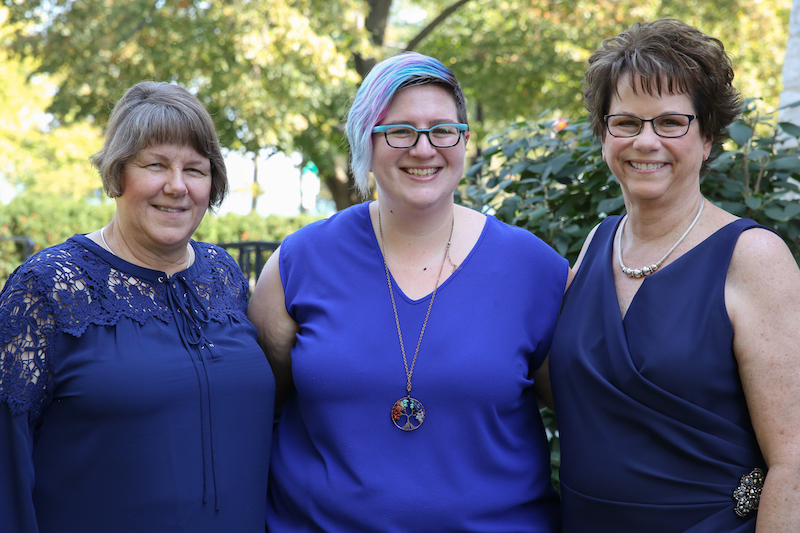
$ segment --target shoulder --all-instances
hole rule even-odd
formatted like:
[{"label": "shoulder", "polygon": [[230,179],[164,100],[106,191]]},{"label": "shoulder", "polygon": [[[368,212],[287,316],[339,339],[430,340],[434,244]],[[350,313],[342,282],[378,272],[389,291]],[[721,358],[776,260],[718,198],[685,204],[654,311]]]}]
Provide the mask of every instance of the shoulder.
[{"label": "shoulder", "polygon": [[551,277],[563,292],[563,280],[565,284],[569,266],[567,260],[558,253],[553,247],[525,228],[510,225],[500,221],[494,217],[488,215],[486,223],[486,229],[484,238],[492,255],[496,258],[500,257],[505,265],[519,274],[523,272],[538,280],[542,276]]},{"label": "shoulder", "polygon": [[372,227],[369,216],[369,203],[364,202],[350,207],[336,213],[325,219],[319,220],[306,225],[287,236],[281,241],[280,264],[282,268],[292,264],[302,264],[303,268],[314,268],[316,263],[323,262],[329,266],[339,259],[347,261],[352,260],[354,255],[360,255],[374,239]]},{"label": "shoulder", "polygon": [[210,298],[222,298],[229,297],[235,300],[245,301],[249,292],[249,284],[247,278],[238,263],[225,249],[210,243],[194,241],[196,249],[200,251],[204,259],[204,263],[196,281],[205,286]]},{"label": "shoulder", "polygon": [[32,290],[46,292],[59,282],[68,283],[81,274],[87,266],[86,249],[72,238],[64,242],[44,249],[38,252],[21,265],[12,273],[3,289],[3,293],[12,290],[19,290],[23,287],[28,291]]},{"label": "shoulder", "polygon": [[780,236],[768,229],[761,227],[751,227],[739,235],[734,248],[728,272],[728,277],[730,282],[742,284],[764,283],[781,285],[785,276],[794,277],[797,268],[797,264],[786,244]]},{"label": "shoulder", "polygon": [[[501,245],[522,247],[519,251],[529,251],[551,257],[562,257],[555,250],[555,249],[528,229],[503,222],[492,216],[487,216],[487,237],[491,237],[492,240]],[[513,254],[514,250],[507,250]]]},{"label": "shoulder", "polygon": [[235,259],[224,249],[214,244],[194,241],[195,245],[202,253],[204,257],[208,260],[212,270],[224,271],[234,273],[241,273],[239,266]]},{"label": "shoulder", "polygon": [[315,221],[305,225],[284,238],[284,242],[296,243],[318,238],[329,237],[335,237],[343,232],[352,230],[352,228],[362,225],[365,220],[369,221],[369,202],[354,205],[335,213],[327,218]]},{"label": "shoulder", "polygon": [[730,262],[725,283],[725,299],[730,317],[735,326],[754,317],[763,320],[793,305],[800,291],[800,270],[793,256],[781,237],[769,230],[759,227],[755,227],[746,231],[742,231],[736,242]]},{"label": "shoulder", "polygon": [[622,217],[618,215],[614,215],[606,218],[590,230],[584,242],[574,265],[573,266],[573,271],[577,272],[586,255],[586,254],[596,237],[605,242],[607,242],[609,235],[609,231],[613,237],[613,235],[619,222]]}]

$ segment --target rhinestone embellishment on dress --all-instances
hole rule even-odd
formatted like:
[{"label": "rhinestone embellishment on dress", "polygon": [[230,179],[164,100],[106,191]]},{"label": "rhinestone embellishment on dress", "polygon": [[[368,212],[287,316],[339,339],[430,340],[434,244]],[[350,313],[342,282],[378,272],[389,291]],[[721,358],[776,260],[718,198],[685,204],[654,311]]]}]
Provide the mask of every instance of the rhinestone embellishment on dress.
[{"label": "rhinestone embellishment on dress", "polygon": [[760,468],[756,468],[751,472],[743,476],[738,487],[733,491],[733,497],[736,501],[735,513],[740,517],[745,517],[750,513],[758,509],[761,494],[765,478],[764,472]]}]

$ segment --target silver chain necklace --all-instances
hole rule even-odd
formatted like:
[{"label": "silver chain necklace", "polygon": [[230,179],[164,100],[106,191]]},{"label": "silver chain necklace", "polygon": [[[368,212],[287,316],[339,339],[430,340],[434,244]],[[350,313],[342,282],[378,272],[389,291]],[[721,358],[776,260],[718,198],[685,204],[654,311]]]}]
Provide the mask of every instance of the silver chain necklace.
[{"label": "silver chain necklace", "polygon": [[653,264],[639,269],[627,268],[623,262],[622,255],[621,240],[627,220],[627,213],[623,218],[619,232],[617,245],[618,253],[618,260],[623,273],[630,277],[638,278],[647,276],[655,272],[660,266],[670,255],[685,239],[698,221],[703,211],[705,201],[703,199],[697,214],[692,222],[683,234],[678,240],[667,252],[660,260]]}]

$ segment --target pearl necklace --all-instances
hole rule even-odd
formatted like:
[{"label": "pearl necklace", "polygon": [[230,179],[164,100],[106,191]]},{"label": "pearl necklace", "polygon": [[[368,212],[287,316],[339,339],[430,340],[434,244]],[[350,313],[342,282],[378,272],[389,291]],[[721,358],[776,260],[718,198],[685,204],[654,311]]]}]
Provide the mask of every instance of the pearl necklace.
[{"label": "pearl necklace", "polygon": [[647,276],[655,272],[660,266],[670,255],[685,239],[698,221],[703,211],[705,200],[701,200],[700,207],[693,221],[679,239],[666,253],[660,260],[653,264],[639,269],[632,269],[625,266],[622,257],[621,240],[627,221],[627,214],[623,217],[617,241],[618,259],[622,272],[630,277],[638,278]]}]

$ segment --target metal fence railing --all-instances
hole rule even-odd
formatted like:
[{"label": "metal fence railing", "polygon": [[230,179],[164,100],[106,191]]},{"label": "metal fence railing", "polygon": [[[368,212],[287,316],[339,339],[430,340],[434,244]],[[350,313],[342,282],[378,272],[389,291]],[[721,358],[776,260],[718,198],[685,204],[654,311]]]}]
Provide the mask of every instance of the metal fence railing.
[{"label": "metal fence railing", "polygon": [[255,283],[264,265],[273,252],[278,248],[281,242],[273,241],[245,241],[241,242],[219,243],[217,245],[227,250],[237,262],[248,280],[251,294],[255,286]]}]

